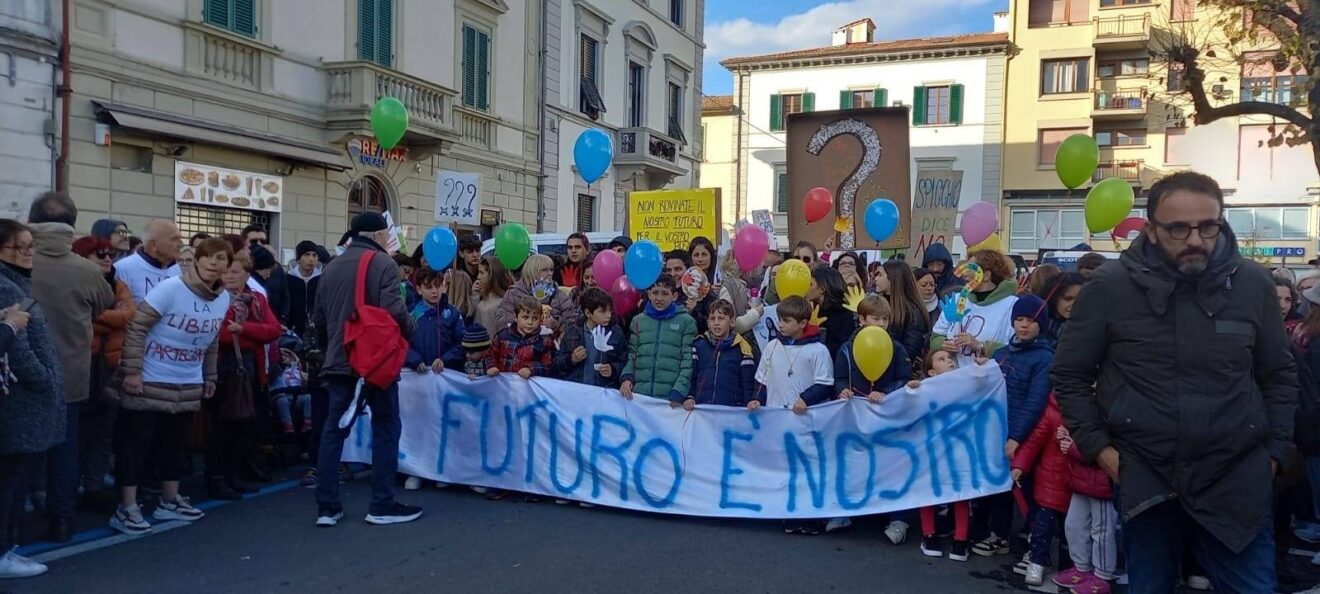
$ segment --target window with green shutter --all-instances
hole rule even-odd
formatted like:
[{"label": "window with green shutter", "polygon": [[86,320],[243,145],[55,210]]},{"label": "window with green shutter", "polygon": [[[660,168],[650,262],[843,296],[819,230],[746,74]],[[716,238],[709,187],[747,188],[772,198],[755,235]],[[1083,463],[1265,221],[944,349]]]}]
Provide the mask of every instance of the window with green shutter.
[{"label": "window with green shutter", "polygon": [[393,48],[392,43],[392,29],[393,25],[392,10],[393,0],[359,0],[359,29],[358,58],[388,67],[392,65]]},{"label": "window with green shutter", "polygon": [[844,89],[840,91],[839,100],[839,109],[848,109],[852,108],[853,91]]},{"label": "window with green shutter", "polygon": [[489,108],[489,82],[490,74],[489,67],[490,37],[488,33],[470,24],[464,23],[462,31],[462,40],[463,56],[462,69],[463,77],[462,102],[465,107],[486,112]]},{"label": "window with green shutter", "polygon": [[204,21],[211,25],[225,29],[237,34],[249,37],[256,37],[256,0],[205,0],[203,10]]},{"label": "window with green shutter", "polygon": [[775,189],[775,194],[776,198],[775,205],[775,212],[784,213],[788,211],[789,207],[789,192],[788,175],[785,166],[779,166],[776,168]]},{"label": "window with green shutter", "polygon": [[914,88],[912,106],[912,123],[915,125],[924,125],[926,122],[926,88],[919,86]]},{"label": "window with green shutter", "polygon": [[913,110],[913,125],[939,125],[960,124],[962,117],[962,107],[963,85],[945,85],[943,86],[918,87],[914,88]]},{"label": "window with green shutter", "polygon": [[769,127],[770,131],[776,131],[783,130],[782,103],[782,99],[781,95],[776,94],[770,96],[770,104]]},{"label": "window with green shutter", "polygon": [[815,107],[814,102],[815,97],[813,93],[803,93],[801,96],[801,106],[802,104],[801,112],[813,112]]},{"label": "window with green shutter", "polygon": [[874,88],[875,106],[880,107],[888,106],[888,97],[887,90],[883,88]]},{"label": "window with green shutter", "polygon": [[964,86],[960,84],[956,84],[950,86],[950,108],[949,123],[956,125],[961,124],[963,119],[963,108]]}]

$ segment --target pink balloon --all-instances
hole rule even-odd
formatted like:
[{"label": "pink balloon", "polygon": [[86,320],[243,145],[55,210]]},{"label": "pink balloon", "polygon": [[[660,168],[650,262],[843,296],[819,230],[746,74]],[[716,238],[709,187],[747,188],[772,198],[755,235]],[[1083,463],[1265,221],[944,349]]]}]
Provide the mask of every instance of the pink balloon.
[{"label": "pink balloon", "polygon": [[998,212],[996,206],[987,202],[978,202],[962,214],[961,235],[966,245],[971,246],[984,242],[998,229]]},{"label": "pink balloon", "polygon": [[753,270],[763,262],[769,249],[769,236],[763,228],[755,225],[748,225],[737,232],[734,241],[733,251],[739,267],[745,272]]},{"label": "pink balloon", "polygon": [[598,253],[593,260],[593,272],[599,286],[606,287],[612,287],[616,279],[620,277],[624,274],[624,268],[622,259],[617,253],[612,250],[605,250]]},{"label": "pink balloon", "polygon": [[614,314],[620,318],[628,316],[637,308],[641,295],[631,283],[626,276],[621,275],[617,277],[611,285],[610,293],[612,297],[614,308]]}]

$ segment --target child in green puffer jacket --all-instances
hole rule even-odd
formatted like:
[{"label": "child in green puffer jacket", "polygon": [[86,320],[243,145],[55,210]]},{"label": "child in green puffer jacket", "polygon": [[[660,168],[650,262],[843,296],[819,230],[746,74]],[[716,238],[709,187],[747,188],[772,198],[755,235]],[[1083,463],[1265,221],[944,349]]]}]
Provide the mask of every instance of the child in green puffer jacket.
[{"label": "child in green puffer jacket", "polygon": [[648,291],[648,301],[643,315],[636,316],[631,323],[628,360],[623,370],[620,391],[625,399],[631,399],[634,392],[680,404],[684,401],[690,390],[692,361],[691,346],[696,336],[696,322],[676,300],[678,295],[678,282],[673,276],[662,274]]}]

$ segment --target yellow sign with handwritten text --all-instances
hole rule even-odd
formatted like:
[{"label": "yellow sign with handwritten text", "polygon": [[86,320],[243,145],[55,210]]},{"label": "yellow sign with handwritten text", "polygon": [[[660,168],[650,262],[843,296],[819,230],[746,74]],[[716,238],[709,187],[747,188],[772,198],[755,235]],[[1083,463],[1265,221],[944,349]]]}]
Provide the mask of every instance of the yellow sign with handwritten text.
[{"label": "yellow sign with handwritten text", "polygon": [[702,236],[718,243],[720,224],[720,189],[676,189],[672,190],[640,191],[629,192],[628,227],[631,237],[635,240],[648,239],[654,242],[663,250],[687,249],[692,238]]}]

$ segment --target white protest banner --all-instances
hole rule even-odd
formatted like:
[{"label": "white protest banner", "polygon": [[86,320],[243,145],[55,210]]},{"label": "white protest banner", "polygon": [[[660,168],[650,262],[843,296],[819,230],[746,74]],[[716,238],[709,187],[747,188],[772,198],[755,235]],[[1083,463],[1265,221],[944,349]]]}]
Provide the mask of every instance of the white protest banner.
[{"label": "white protest banner", "polygon": [[[439,375],[405,372],[398,391],[402,422],[399,472],[432,480],[521,491],[636,510],[689,515],[758,518],[822,518],[880,513],[964,500],[1009,490],[1011,472],[1002,452],[1007,433],[1005,384],[999,367],[992,362],[933,377],[914,391],[898,390],[877,407],[862,399],[829,402],[798,416],[789,410],[704,406],[691,413],[641,395],[628,402],[615,391],[547,379],[523,380],[512,374],[472,381],[452,370]],[[371,427],[368,417],[361,417],[345,444],[343,461],[370,462]]]},{"label": "white protest banner", "polygon": [[434,219],[438,222],[453,222],[460,225],[479,226],[481,215],[480,184],[480,174],[442,170],[437,172],[436,178]]}]

